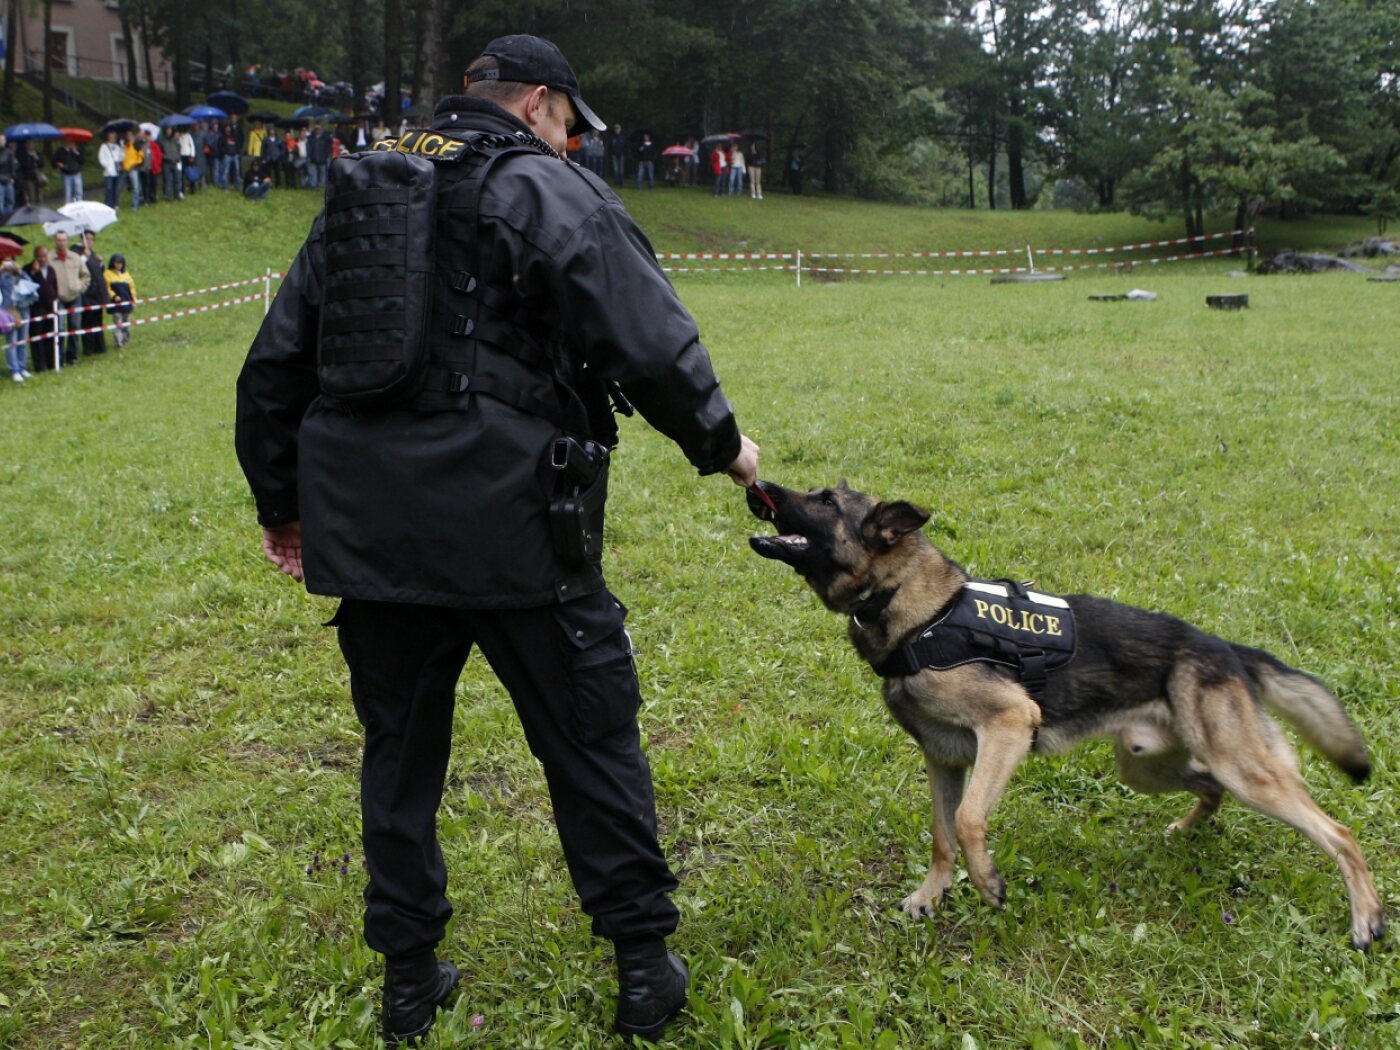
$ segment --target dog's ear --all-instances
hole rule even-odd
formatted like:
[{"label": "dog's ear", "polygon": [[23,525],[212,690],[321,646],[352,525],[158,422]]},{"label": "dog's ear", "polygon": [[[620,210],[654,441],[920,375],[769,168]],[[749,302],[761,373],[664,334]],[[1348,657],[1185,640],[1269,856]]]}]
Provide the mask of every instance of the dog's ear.
[{"label": "dog's ear", "polygon": [[842,477],[839,481],[837,491],[849,491],[849,488],[846,477]]},{"label": "dog's ear", "polygon": [[862,525],[862,538],[868,547],[881,550],[891,548],[906,535],[919,529],[929,520],[929,513],[906,501],[880,502],[869,512]]}]

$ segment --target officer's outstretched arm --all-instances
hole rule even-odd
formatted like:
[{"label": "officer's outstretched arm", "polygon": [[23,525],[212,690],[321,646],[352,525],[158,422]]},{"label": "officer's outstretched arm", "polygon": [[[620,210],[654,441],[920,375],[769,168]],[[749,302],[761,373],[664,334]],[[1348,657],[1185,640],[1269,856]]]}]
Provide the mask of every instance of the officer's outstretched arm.
[{"label": "officer's outstretched arm", "polygon": [[757,482],[760,447],[745,435],[740,434],[741,452],[726,470],[727,475],[736,483],[746,488],[751,486]]},{"label": "officer's outstretched arm", "polygon": [[721,473],[736,467],[747,473],[744,448],[730,403],[721,390],[695,323],[656,262],[652,247],[618,202],[599,207],[576,230],[550,262],[553,300],[560,305],[562,328],[574,337],[576,350],[592,369],[621,384],[632,402],[651,425],[676,442],[702,474]]}]

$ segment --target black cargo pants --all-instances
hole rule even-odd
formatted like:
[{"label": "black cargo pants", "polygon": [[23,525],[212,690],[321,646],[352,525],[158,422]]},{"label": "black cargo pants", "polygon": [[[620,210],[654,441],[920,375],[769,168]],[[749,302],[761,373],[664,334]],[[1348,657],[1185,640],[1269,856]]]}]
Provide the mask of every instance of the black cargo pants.
[{"label": "black cargo pants", "polygon": [[365,732],[361,785],[363,839],[370,879],[366,892],[365,936],[370,948],[387,955],[404,955],[438,944],[453,910],[446,897],[446,870],[435,824],[450,753],[455,686],[474,643],[511,695],[530,749],[543,766],[567,865],[595,935],[612,939],[673,933],[679,916],[668,895],[677,885],[658,844],[653,787],[636,720],[640,694],[622,607],[605,591],[563,605],[532,609],[483,611],[345,599],[333,620],[350,673],[353,702]]}]

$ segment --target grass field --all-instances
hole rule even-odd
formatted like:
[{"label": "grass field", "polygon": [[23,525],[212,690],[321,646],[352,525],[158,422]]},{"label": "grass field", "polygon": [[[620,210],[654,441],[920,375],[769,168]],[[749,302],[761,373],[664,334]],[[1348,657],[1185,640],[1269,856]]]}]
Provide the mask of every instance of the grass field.
[{"label": "grass field", "polygon": [[[665,439],[629,420],[617,458],[607,560],[610,585],[628,603],[647,703],[642,712],[666,846],[681,876],[679,948],[692,964],[692,1003],[667,1044],[678,1048],[1389,1047],[1400,1041],[1400,972],[1391,940],[1364,957],[1348,949],[1346,898],[1334,866],[1293,831],[1228,802],[1212,826],[1171,841],[1162,832],[1189,804],[1183,796],[1136,796],[1116,781],[1107,744],[1024,767],[992,819],[993,850],[1011,888],[1005,912],[993,912],[960,880],[937,919],[914,924],[895,909],[928,864],[927,794],[916,750],[881,709],[875,679],[844,643],[843,628],[786,569],[753,556],[745,537],[761,529],[728,481],[696,478]],[[373,1046],[380,964],[361,942],[356,723],[328,619],[334,603],[308,596],[261,561],[251,503],[232,453],[233,381],[259,316],[250,305],[137,330],[131,348],[0,392],[0,1045],[21,1048]],[[1320,803],[1355,831],[1393,916],[1400,901],[1396,739],[1400,734],[1400,391],[1398,287],[1343,277],[1226,279],[1227,261],[996,288],[986,278],[809,280],[737,274],[677,278],[746,430],[764,446],[763,476],[799,488],[836,481],[932,508],[927,534],[976,574],[1030,578],[1052,591],[1086,590],[1178,614],[1234,640],[1262,646],[1331,682],[1373,745],[1375,776],[1359,789],[1310,754],[1302,768]],[[460,683],[456,743],[441,823],[457,914],[444,946],[463,967],[463,990],[430,1046],[613,1047],[610,953],[591,940],[566,878],[542,781],[504,694],[475,659]],[[823,200],[719,201],[629,194],[658,248],[803,247],[842,250],[1109,244],[1179,233],[1121,216],[946,214]],[[284,268],[313,215],[310,195],[277,196],[263,208],[208,192],[183,204],[124,216],[99,247],[125,252],[144,295]],[[1264,228],[1265,242],[1334,246],[1366,231],[1364,222]],[[1161,293],[1154,303],[1093,303],[1086,296],[1138,286]],[[1248,312],[1208,312],[1203,297],[1219,290],[1250,293]]]}]

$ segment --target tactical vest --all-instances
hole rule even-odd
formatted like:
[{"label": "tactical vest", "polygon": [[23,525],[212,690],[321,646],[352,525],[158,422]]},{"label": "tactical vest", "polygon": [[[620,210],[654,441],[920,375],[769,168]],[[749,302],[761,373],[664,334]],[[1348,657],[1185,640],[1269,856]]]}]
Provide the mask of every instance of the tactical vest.
[{"label": "tactical vest", "polygon": [[[554,153],[534,136],[472,133],[459,138],[418,130],[333,163],[327,198],[325,304],[322,311],[319,368],[323,392],[350,408],[406,407],[424,411],[465,410],[473,396],[485,396],[546,420],[565,432],[588,436],[601,427],[578,389],[584,384],[569,358],[553,318],[529,307],[511,287],[496,287],[481,278],[487,265],[479,232],[480,203],[485,180],[497,161],[516,153]],[[346,170],[367,158],[397,184],[361,187],[344,174],[337,193],[337,164]],[[424,211],[424,171],[430,187]]]},{"label": "tactical vest", "polygon": [[952,603],[912,641],[902,646],[874,670],[883,678],[913,676],[923,669],[945,670],[973,662],[985,662],[1010,667],[1018,672],[1023,686],[1038,703],[1043,699],[1049,672],[1065,667],[1075,655],[1076,634],[1074,614],[1063,598],[1029,590],[1022,584],[1008,580],[968,580]]}]

